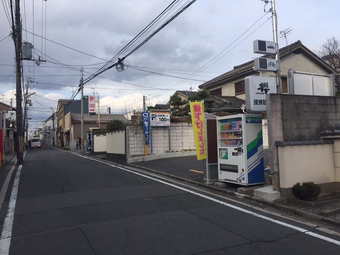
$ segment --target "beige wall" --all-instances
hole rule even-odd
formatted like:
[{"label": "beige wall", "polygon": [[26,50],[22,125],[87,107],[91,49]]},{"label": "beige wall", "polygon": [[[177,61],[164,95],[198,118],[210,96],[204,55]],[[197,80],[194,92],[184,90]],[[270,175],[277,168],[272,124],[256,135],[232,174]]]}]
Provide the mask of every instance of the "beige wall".
[{"label": "beige wall", "polygon": [[65,119],[64,132],[70,131],[72,123],[71,116],[71,112],[69,112],[66,116],[65,114]]},{"label": "beige wall", "polygon": [[106,152],[107,148],[107,139],[106,135],[96,135],[92,138],[94,138],[94,146],[93,148],[94,152]]},{"label": "beige wall", "polygon": [[280,188],[292,188],[296,183],[311,182],[311,181],[317,184],[336,182],[336,178],[334,169],[333,148],[333,144],[322,144],[318,145],[302,145],[278,147],[279,166],[280,178]]},{"label": "beige wall", "polygon": [[312,73],[325,74],[325,70],[324,70],[319,66],[312,62],[307,57],[302,54],[298,54],[294,55],[291,55],[287,57],[285,57],[283,61],[280,62],[281,74],[287,77],[287,73],[289,69],[293,69],[295,71],[308,72]]},{"label": "beige wall", "polygon": [[340,136],[338,139],[337,137],[335,141],[334,139],[334,159],[335,175],[336,181],[340,182]]},{"label": "beige wall", "polygon": [[106,136],[107,139],[106,142],[107,153],[112,154],[125,154],[125,131],[122,131],[118,132],[107,133]]}]

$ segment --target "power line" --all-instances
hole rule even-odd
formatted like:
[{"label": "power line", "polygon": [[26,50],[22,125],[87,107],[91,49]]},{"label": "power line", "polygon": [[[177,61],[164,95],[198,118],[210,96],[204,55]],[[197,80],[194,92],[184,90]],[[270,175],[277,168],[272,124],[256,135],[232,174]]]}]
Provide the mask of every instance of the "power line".
[{"label": "power line", "polygon": [[[173,85],[169,87],[169,89],[174,87],[188,80],[195,75],[201,72],[210,66],[228,53],[233,49],[239,45],[235,45],[233,48],[232,46],[238,41],[253,27],[264,17],[268,14],[266,13],[263,15],[258,19],[249,27],[239,36],[230,44],[206,63],[196,70],[196,71],[189,75],[181,81],[176,83]],[[266,21],[261,24],[251,33],[246,37],[241,40],[243,41],[266,23],[271,17],[269,17]],[[155,94],[155,95],[159,95],[163,92],[160,92]],[[229,51],[226,50],[230,49],[229,50]]]},{"label": "power line", "polygon": [[[174,1],[159,15],[145,28],[134,38],[106,64],[96,72],[89,77],[84,80],[84,85],[88,82],[96,77],[100,74],[116,66],[125,64],[122,62],[126,59],[125,58],[129,56],[142,46],[167,25],[172,21],[180,14],[195,2],[197,0],[192,0],[178,11],[169,19],[159,27],[150,35],[139,44],[127,54],[123,57],[122,58],[118,58],[119,54],[120,55],[128,48],[139,38],[157,22],[165,13],[173,8],[174,4],[175,4],[179,1]],[[119,61],[115,62],[114,61],[118,60]]]},{"label": "power line", "polygon": [[11,17],[8,4],[7,5],[5,0],[2,0],[2,3],[4,10],[7,20],[8,21],[10,26],[12,27],[12,22],[10,17]]},{"label": "power line", "polygon": [[[135,67],[131,67],[130,65],[130,68],[135,70],[149,73],[159,75],[173,78],[184,79],[185,79],[187,78],[171,75],[169,75],[153,71],[147,70],[141,68]],[[205,82],[205,80],[191,79],[187,79],[187,80],[195,81],[204,82]]]}]

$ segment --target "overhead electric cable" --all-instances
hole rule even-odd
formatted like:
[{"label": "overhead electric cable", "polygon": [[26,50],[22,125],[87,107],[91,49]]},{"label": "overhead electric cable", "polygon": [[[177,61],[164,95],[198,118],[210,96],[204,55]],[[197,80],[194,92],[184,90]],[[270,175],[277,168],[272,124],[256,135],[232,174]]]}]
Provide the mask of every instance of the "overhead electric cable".
[{"label": "overhead electric cable", "polygon": [[166,12],[172,9],[174,5],[179,1],[177,0],[172,1],[169,6],[167,6],[165,10],[164,10],[154,19],[131,40],[130,40],[128,44],[123,47],[123,49],[122,49],[102,67],[96,72],[100,72],[107,69],[113,62],[117,60],[118,56],[121,55],[135,42],[153,26]]},{"label": "overhead electric cable", "polygon": [[[105,65],[95,73],[89,77],[84,80],[83,85],[84,85],[88,82],[96,77],[100,74],[118,65],[123,64],[123,61],[129,56],[142,46],[167,25],[176,18],[180,14],[194,3],[197,0],[193,0],[183,7],[157,29],[150,35],[145,39],[138,45],[122,58],[118,58],[118,61],[112,64],[113,59],[117,57],[119,53],[118,52],[114,58],[113,58]],[[158,15],[156,19],[162,14],[164,14],[164,10],[160,15]],[[172,1],[171,5],[175,3],[177,1]],[[130,41],[134,41],[136,37]],[[168,6],[166,10],[170,7]],[[108,66],[108,64],[111,64],[111,65]],[[130,43],[127,44],[130,45]],[[122,48],[125,49],[125,48],[126,47]]]},{"label": "overhead electric cable", "polygon": [[45,40],[55,44],[66,48],[82,54],[95,58],[100,60],[107,61],[107,59],[104,59],[87,53],[71,47],[65,45],[52,40],[44,37],[40,35],[33,33],[29,31],[25,30],[27,32],[37,37],[42,38]]},{"label": "overhead electric cable", "polygon": [[[187,78],[171,75],[169,75],[153,71],[143,69],[136,67],[131,67],[130,65],[130,68],[135,70],[149,73],[163,76],[174,78],[182,79],[186,79]],[[205,82],[205,80],[192,79],[188,79],[188,80],[201,82]]]},{"label": "overhead electric cable", "polygon": [[[228,46],[215,56],[206,63],[203,65],[190,75],[189,75],[184,79],[183,80],[178,82],[168,88],[172,88],[184,82],[192,77],[201,71],[207,68],[222,57],[227,53],[231,51],[225,52],[232,46],[253,27],[264,17],[269,13],[266,13],[263,15],[257,20],[247,29],[230,44]],[[247,38],[252,34],[266,23],[271,17],[271,15],[267,20],[258,26],[253,32],[243,39],[241,40],[243,41]],[[155,94],[156,96],[164,92],[160,92]],[[230,49],[234,49],[237,45],[232,48]],[[224,54],[222,53],[227,52]]]},{"label": "overhead electric cable", "polygon": [[10,26],[12,27],[11,17],[9,9],[9,6],[7,5],[5,0],[2,0],[2,3],[4,10],[7,20],[8,21]]},{"label": "overhead electric cable", "polygon": [[9,35],[7,35],[7,36],[0,40],[0,43],[9,37],[11,36]]}]

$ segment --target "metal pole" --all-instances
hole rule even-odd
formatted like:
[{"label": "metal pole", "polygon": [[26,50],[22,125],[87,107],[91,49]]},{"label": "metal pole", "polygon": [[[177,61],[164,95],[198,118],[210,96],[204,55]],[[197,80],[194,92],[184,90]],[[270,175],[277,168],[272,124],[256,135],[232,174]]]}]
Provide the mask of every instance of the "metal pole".
[{"label": "metal pole", "polygon": [[84,110],[83,93],[83,70],[81,70],[82,74],[80,82],[81,96],[81,143],[80,143],[82,155],[84,155]]},{"label": "metal pole", "polygon": [[278,37],[278,33],[277,29],[278,25],[276,9],[275,4],[275,0],[272,0],[271,2],[272,20],[273,34],[273,38],[276,50],[275,59],[276,59],[277,67],[276,75],[277,81],[277,90],[280,95],[282,92],[282,86],[280,76],[280,57],[279,52]]},{"label": "metal pole", "polygon": [[100,117],[100,98],[99,93],[97,93],[98,95],[98,128],[100,129],[101,128]]},{"label": "metal pole", "polygon": [[208,140],[207,135],[208,135],[207,128],[207,121],[205,117],[205,113],[204,100],[202,100],[202,104],[203,110],[202,108],[203,116],[204,120],[203,118],[204,124],[203,122],[204,128],[204,144],[206,155],[205,161],[206,175],[206,184],[212,184],[211,180],[210,179],[209,163],[208,156],[208,143],[207,145]]}]

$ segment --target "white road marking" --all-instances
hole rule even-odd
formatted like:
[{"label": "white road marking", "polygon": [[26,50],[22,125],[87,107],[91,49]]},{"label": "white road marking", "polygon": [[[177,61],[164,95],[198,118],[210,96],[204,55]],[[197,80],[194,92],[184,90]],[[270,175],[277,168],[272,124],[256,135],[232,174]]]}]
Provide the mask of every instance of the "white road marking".
[{"label": "white road marking", "polygon": [[6,179],[0,192],[0,212],[5,198],[5,194],[6,195],[9,183],[12,176],[12,174],[15,168],[15,166],[13,166],[8,173]]},{"label": "white road marking", "polygon": [[8,255],[9,253],[10,246],[11,242],[12,232],[14,217],[15,208],[16,204],[20,177],[22,166],[21,164],[18,168],[13,185],[7,214],[4,223],[1,235],[0,244],[0,255]]},{"label": "white road marking", "polygon": [[144,174],[130,170],[121,166],[115,165],[111,163],[85,156],[79,155],[84,158],[102,163],[137,175],[156,181],[175,188],[188,192],[195,195],[212,201],[225,206],[242,212],[262,219],[293,229],[297,231],[305,234],[334,244],[340,246],[340,241],[321,235],[303,228],[295,226],[291,224],[265,216],[258,213],[254,212],[248,210],[217,199],[208,196],[179,186]]}]

